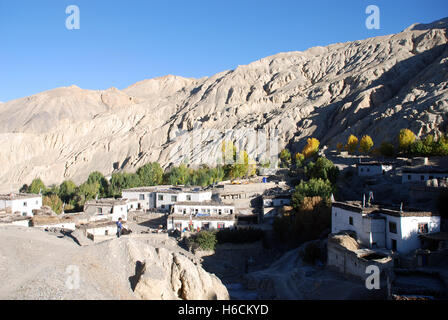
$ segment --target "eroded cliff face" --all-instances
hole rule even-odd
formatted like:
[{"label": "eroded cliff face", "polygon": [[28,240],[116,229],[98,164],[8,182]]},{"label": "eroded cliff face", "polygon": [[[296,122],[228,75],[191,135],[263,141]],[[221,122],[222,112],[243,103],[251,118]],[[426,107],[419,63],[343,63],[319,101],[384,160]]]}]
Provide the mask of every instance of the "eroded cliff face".
[{"label": "eroded cliff face", "polygon": [[[0,188],[6,190],[15,189],[39,176],[48,184],[61,182],[69,178],[81,183],[94,169],[109,175],[116,168],[132,171],[149,161],[158,161],[165,167],[171,164],[179,164],[187,158],[191,162],[214,162],[221,148],[221,142],[207,130],[235,130],[232,139],[244,138],[245,133],[236,129],[264,129],[269,133],[277,129],[280,148],[287,144],[297,151],[303,146],[307,137],[313,136],[331,148],[351,135],[370,134],[377,144],[394,138],[400,129],[406,127],[420,135],[428,133],[438,134],[446,129],[448,106],[448,65],[447,32],[448,18],[428,25],[416,24],[397,34],[309,49],[303,52],[282,53],[203,79],[190,79],[174,76],[145,80],[123,90],[113,88],[103,91],[84,90],[75,86],[56,89],[0,105],[0,159],[4,167],[0,176]],[[179,151],[195,129],[203,129],[202,146],[186,155]],[[250,144],[241,146],[250,151],[255,148]]]}]

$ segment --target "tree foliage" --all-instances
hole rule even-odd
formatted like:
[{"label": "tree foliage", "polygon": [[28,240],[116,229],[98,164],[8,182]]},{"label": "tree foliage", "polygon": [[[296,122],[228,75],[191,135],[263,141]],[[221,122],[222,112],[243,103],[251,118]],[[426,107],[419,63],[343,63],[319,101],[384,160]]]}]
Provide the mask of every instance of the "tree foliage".
[{"label": "tree foliage", "polygon": [[43,182],[40,178],[35,178],[30,185],[29,188],[28,192],[31,193],[35,194],[44,193],[46,189],[45,185]]},{"label": "tree foliage", "polygon": [[347,143],[347,151],[350,153],[354,153],[357,151],[358,145],[358,139],[355,135],[351,134],[348,138]]},{"label": "tree foliage", "polygon": [[398,135],[398,145],[400,150],[403,151],[408,151],[411,144],[415,141],[416,137],[414,133],[411,130],[407,129],[401,129]]},{"label": "tree foliage", "polygon": [[303,148],[302,153],[304,156],[307,159],[313,156],[318,153],[320,143],[318,139],[314,138],[308,138],[307,141],[307,145]]},{"label": "tree foliage", "polygon": [[55,194],[50,194],[52,195],[44,196],[42,200],[42,204],[45,206],[49,206],[55,213],[60,214],[62,213],[63,208],[63,204],[61,199]]},{"label": "tree foliage", "polygon": [[360,152],[365,153],[365,154],[369,153],[372,148],[374,144],[372,138],[368,135],[364,135],[361,139],[360,143],[359,144],[359,148]]},{"label": "tree foliage", "polygon": [[292,162],[291,155],[291,154],[289,150],[285,148],[280,153],[280,157],[279,155],[280,161],[280,167],[285,168],[289,168],[291,165],[291,160]]},{"label": "tree foliage", "polygon": [[152,163],[148,163],[141,167],[137,170],[137,174],[139,177],[140,183],[145,186],[151,186],[158,185],[162,184],[164,172],[159,163],[155,162],[150,162]]},{"label": "tree foliage", "polygon": [[329,180],[332,184],[336,183],[339,176],[339,168],[334,165],[332,161],[328,159],[323,157],[319,157],[315,162],[310,162],[305,168],[305,174],[308,179],[312,179],[313,178],[318,179]]}]

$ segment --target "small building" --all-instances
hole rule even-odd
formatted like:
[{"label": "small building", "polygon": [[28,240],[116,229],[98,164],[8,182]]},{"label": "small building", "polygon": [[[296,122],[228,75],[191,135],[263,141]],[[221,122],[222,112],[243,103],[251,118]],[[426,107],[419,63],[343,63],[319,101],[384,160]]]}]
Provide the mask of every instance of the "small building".
[{"label": "small building", "polygon": [[393,268],[394,264],[393,258],[387,250],[362,248],[349,234],[338,234],[336,235],[330,235],[327,244],[327,266],[334,268],[340,273],[352,275],[362,279],[364,279],[371,274],[366,273],[367,267],[374,265],[378,267],[380,271],[385,273],[386,270]]},{"label": "small building", "polygon": [[360,204],[352,202],[333,202],[332,207],[332,234],[336,234],[342,231],[352,231],[356,233],[358,241],[368,248],[386,248],[404,254],[420,248],[420,242],[419,235],[439,232],[441,223],[440,215],[436,213],[413,210],[404,210],[390,209],[378,206],[362,207]]},{"label": "small building", "polygon": [[385,174],[387,172],[391,171],[393,168],[392,164],[374,161],[369,161],[371,162],[360,162],[356,164],[357,168],[358,175],[361,176],[372,176]]},{"label": "small building", "polygon": [[210,201],[212,197],[212,191],[206,191],[199,187],[188,187],[160,186],[155,186],[153,187],[144,187],[128,189],[122,191],[122,198],[128,198],[137,199],[137,209],[150,210],[148,211],[170,212],[173,205],[178,202],[188,201],[195,202]]},{"label": "small building", "polygon": [[77,225],[76,228],[80,230],[86,237],[95,242],[97,242],[109,239],[116,237],[117,229],[116,223],[112,221],[104,220],[103,221],[99,221],[87,223],[88,224]]},{"label": "small building", "polygon": [[435,166],[431,166],[421,165],[423,166],[405,167],[402,170],[402,183],[426,183],[426,181],[436,179],[448,179],[448,168],[441,167]]},{"label": "small building", "polygon": [[24,216],[33,217],[33,210],[42,208],[42,195],[38,194],[16,193],[9,193],[7,194],[0,194],[0,210],[4,209],[14,214],[19,214]]},{"label": "small building", "polygon": [[216,229],[233,228],[237,222],[235,211],[235,207],[231,205],[213,201],[206,201],[202,202],[179,202],[173,205],[172,213],[167,217],[167,230],[177,230],[181,231],[185,229],[200,230]]},{"label": "small building", "polygon": [[94,216],[100,216],[105,218],[109,218],[113,221],[118,221],[118,218],[122,217],[122,220],[127,221],[128,212],[137,206],[137,200],[120,199],[108,198],[103,199],[91,200],[86,202],[84,206],[84,211],[87,215]]}]

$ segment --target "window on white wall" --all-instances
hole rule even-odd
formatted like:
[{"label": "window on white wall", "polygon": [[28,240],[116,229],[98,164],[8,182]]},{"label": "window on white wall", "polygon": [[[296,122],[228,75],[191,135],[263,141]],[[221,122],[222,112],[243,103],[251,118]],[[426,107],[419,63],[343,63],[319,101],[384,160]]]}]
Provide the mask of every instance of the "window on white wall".
[{"label": "window on white wall", "polygon": [[425,234],[429,232],[428,227],[428,223],[418,223],[418,233],[421,234]]},{"label": "window on white wall", "polygon": [[389,232],[392,233],[396,234],[397,232],[397,226],[395,222],[389,222]]},{"label": "window on white wall", "polygon": [[353,217],[349,217],[349,224],[352,225],[353,225]]}]

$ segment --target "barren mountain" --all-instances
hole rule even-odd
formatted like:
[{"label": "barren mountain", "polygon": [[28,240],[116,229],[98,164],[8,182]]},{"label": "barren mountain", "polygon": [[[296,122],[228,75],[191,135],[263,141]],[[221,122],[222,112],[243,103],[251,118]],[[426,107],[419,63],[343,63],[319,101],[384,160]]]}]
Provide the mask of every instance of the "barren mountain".
[{"label": "barren mountain", "polygon": [[[228,136],[235,141],[248,134],[235,129],[265,129],[269,134],[278,129],[279,149],[287,145],[298,151],[310,136],[318,138],[322,144],[334,148],[337,142],[345,141],[348,135],[370,134],[376,144],[393,139],[401,128],[407,127],[419,135],[430,133],[438,134],[446,129],[448,106],[448,63],[447,36],[448,18],[429,24],[415,24],[397,34],[309,49],[303,52],[282,53],[203,79],[188,79],[176,76],[170,76],[142,81],[123,90],[113,88],[102,91],[84,90],[75,86],[55,89],[32,96],[0,104],[0,159],[4,167],[0,176],[0,189],[7,190],[16,189],[39,175],[46,184],[57,183],[70,178],[80,183],[95,169],[107,174],[120,169],[132,171],[149,161],[159,161],[164,167],[187,160],[194,163],[213,162],[222,145],[210,129],[223,132],[230,129],[235,130]],[[196,149],[187,155],[180,152],[196,130],[202,129],[201,149]],[[249,152],[254,151],[255,145],[247,142],[244,146]]]}]

